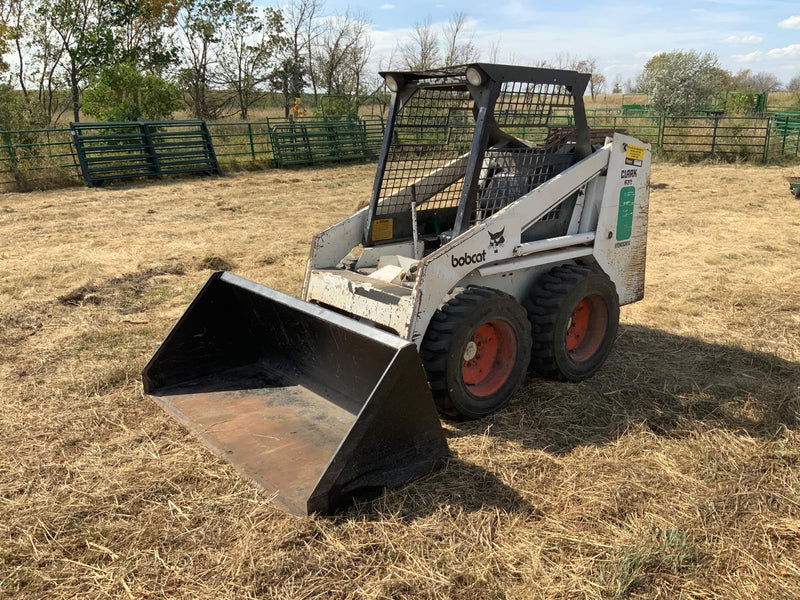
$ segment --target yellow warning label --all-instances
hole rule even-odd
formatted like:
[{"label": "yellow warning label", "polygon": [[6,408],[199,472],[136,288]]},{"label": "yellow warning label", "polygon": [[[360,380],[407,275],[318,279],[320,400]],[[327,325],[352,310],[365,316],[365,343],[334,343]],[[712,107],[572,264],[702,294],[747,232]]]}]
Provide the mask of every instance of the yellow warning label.
[{"label": "yellow warning label", "polygon": [[383,241],[392,239],[393,235],[393,219],[388,218],[386,219],[377,219],[373,222],[372,237],[372,241]]},{"label": "yellow warning label", "polygon": [[628,144],[626,148],[626,158],[625,163],[628,165],[638,166],[642,166],[642,162],[644,158],[645,152],[645,147]]}]

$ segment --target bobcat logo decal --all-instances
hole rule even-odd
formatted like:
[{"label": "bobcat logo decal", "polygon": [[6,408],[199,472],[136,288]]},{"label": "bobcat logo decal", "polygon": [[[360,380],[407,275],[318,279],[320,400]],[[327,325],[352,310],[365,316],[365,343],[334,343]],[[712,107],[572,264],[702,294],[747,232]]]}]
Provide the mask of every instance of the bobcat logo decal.
[{"label": "bobcat logo decal", "polygon": [[505,240],[504,235],[505,227],[498,232],[494,233],[490,231],[488,232],[490,237],[490,248],[493,248],[494,253],[498,253],[500,247],[501,247],[505,244]]}]

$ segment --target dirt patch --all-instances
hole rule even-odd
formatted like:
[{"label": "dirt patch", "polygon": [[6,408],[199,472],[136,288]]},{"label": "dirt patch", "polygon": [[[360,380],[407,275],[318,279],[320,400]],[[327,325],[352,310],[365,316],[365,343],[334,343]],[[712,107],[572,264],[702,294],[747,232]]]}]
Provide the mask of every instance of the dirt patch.
[{"label": "dirt patch", "polygon": [[800,207],[785,187],[795,168],[658,164],[653,168],[646,300],[623,309],[620,334],[610,360],[593,379],[574,385],[530,379],[507,409],[481,421],[445,424],[452,457],[444,469],[332,518],[297,519],[275,509],[261,492],[216,458],[142,394],[139,373],[212,271],[233,268],[242,276],[296,296],[300,291],[311,235],[346,215],[371,192],[370,165],[244,174],[220,178],[0,196],[0,345],[0,596],[20,598],[102,597],[283,598],[759,598],[800,598],[800,270]]},{"label": "dirt patch", "polygon": [[223,270],[231,270],[235,268],[235,266],[231,261],[219,256],[208,256],[199,261],[199,268],[204,269],[208,269],[216,271]]},{"label": "dirt patch", "polygon": [[82,306],[88,304],[98,305],[112,298],[124,297],[128,299],[140,297],[153,278],[165,275],[183,276],[186,272],[186,268],[181,262],[171,262],[163,265],[146,268],[118,277],[114,277],[98,284],[86,284],[58,297],[58,302],[64,305],[73,306]]}]

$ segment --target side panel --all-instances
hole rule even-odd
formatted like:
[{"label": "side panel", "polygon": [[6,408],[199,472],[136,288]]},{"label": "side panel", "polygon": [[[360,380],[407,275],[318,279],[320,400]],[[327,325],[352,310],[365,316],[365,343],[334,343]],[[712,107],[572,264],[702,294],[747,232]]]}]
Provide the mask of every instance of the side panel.
[{"label": "side panel", "polygon": [[366,319],[389,328],[401,337],[407,337],[413,310],[413,293],[411,289],[354,272],[337,269],[314,269],[309,273],[305,300],[318,302],[326,306],[335,308],[361,319]]},{"label": "side panel", "polygon": [[616,285],[621,304],[628,304],[643,299],[644,289],[649,201],[649,183],[651,160],[651,146],[632,137],[616,133],[614,137],[607,173],[605,189],[599,215],[594,250],[595,259]]},{"label": "side panel", "polygon": [[[554,177],[447,244],[421,261],[415,291],[416,300],[409,339],[419,346],[429,323],[435,312],[454,288],[466,281],[478,283],[475,279],[476,271],[494,264],[501,264],[515,258],[515,249],[521,245],[522,231],[540,218],[606,168],[610,150],[603,148]],[[520,289],[518,283],[504,285],[502,289]],[[508,273],[515,268],[509,266]]]},{"label": "side panel", "polygon": [[368,208],[365,207],[349,217],[316,234],[312,240],[309,258],[307,264],[302,298],[308,300],[307,296],[310,274],[313,269],[328,268],[333,268],[357,246],[362,242],[361,236],[367,219]]}]

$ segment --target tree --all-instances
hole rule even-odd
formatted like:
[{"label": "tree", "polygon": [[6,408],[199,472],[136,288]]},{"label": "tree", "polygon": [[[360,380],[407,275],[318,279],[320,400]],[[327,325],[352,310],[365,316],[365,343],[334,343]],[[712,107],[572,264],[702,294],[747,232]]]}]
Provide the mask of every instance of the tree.
[{"label": "tree", "polygon": [[347,11],[344,15],[328,20],[317,42],[313,59],[313,70],[316,74],[318,83],[329,95],[353,95],[357,96],[364,91],[364,71],[373,46],[369,36],[369,25],[364,16],[353,16]]},{"label": "tree", "polygon": [[800,72],[798,74],[791,78],[785,87],[786,91],[793,92],[800,92]]},{"label": "tree", "polygon": [[20,93],[10,84],[0,84],[0,130],[37,128],[46,125],[39,105],[34,101]]},{"label": "tree", "polygon": [[289,117],[289,110],[294,98],[298,98],[310,79],[316,100],[316,80],[311,65],[314,44],[320,33],[318,25],[317,14],[321,6],[321,0],[290,0],[283,10],[284,18],[284,35],[282,41],[277,48],[279,60],[271,78],[273,87],[283,94],[285,116]]},{"label": "tree", "polygon": [[172,31],[176,24],[181,5],[179,0],[113,0],[111,18],[115,34],[115,53],[117,62],[133,64],[147,72],[161,75],[178,59],[178,52]]},{"label": "tree", "polygon": [[142,74],[131,63],[120,63],[102,68],[96,80],[85,92],[83,110],[103,121],[130,121],[142,119],[155,120],[168,118],[182,105],[180,88],[154,74]]},{"label": "tree", "polygon": [[30,0],[8,0],[4,5],[4,0],[0,0],[0,8],[2,12],[0,26],[0,71],[10,66],[2,58],[3,54],[9,50],[10,42],[13,42],[16,53],[16,78],[25,99],[29,101],[25,75],[25,68],[27,57],[27,52],[23,39],[25,32],[29,27],[31,22],[30,10],[32,6]]},{"label": "tree", "polygon": [[220,104],[211,102],[210,95],[213,78],[213,70],[217,65],[216,57],[222,29],[232,13],[233,5],[232,0],[187,0],[184,5],[177,19],[178,27],[183,39],[183,67],[180,73],[180,81],[189,98],[193,115],[201,119],[214,119],[218,117],[222,108]]},{"label": "tree", "polygon": [[606,77],[598,71],[597,62],[597,58],[591,56],[583,58],[567,53],[557,53],[553,62],[549,63],[545,62],[545,66],[561,69],[567,69],[590,74],[589,87],[589,91],[592,99],[604,91],[606,82]]},{"label": "tree", "polygon": [[496,38],[491,41],[489,45],[489,54],[488,58],[489,62],[493,63],[497,63],[500,55],[501,47],[501,40]]},{"label": "tree", "polygon": [[64,46],[47,13],[36,9],[35,0],[31,0],[24,9],[26,14],[23,18],[24,27],[16,41],[18,52],[18,75],[24,95],[28,94],[27,82],[36,90],[36,99],[45,117],[44,124],[48,124],[59,118],[62,113],[69,109],[68,105],[63,104],[61,90],[66,87],[66,78],[63,71],[63,59],[66,53]]},{"label": "tree", "polygon": [[758,93],[772,92],[781,89],[781,84],[777,77],[771,73],[765,72],[753,73],[748,69],[740,71],[731,78],[731,88],[735,91],[752,91]]},{"label": "tree", "polygon": [[111,4],[106,0],[42,0],[36,9],[39,16],[47,22],[60,47],[58,60],[53,65],[54,69],[62,66],[70,94],[70,100],[74,121],[80,121],[81,93],[91,77],[103,66],[111,62],[114,54],[114,40],[111,25]]},{"label": "tree", "polygon": [[642,78],[642,90],[648,94],[651,107],[660,115],[687,115],[708,104],[714,92],[722,87],[727,73],[718,67],[718,58],[711,53],[700,53],[693,51],[679,51],[659,54],[651,58],[645,66]]},{"label": "tree", "polygon": [[13,8],[11,3],[4,0],[0,0],[0,73],[7,71],[10,65],[3,58],[9,50],[10,45],[10,41],[13,35],[13,26],[9,24],[12,22]]},{"label": "tree", "polygon": [[411,39],[400,45],[400,59],[402,67],[409,70],[427,70],[440,66],[439,36],[432,28],[430,21],[427,20],[421,23],[415,23],[411,35]]},{"label": "tree", "polygon": [[258,10],[247,0],[238,0],[233,6],[231,18],[221,35],[220,50],[218,57],[217,79],[222,89],[234,94],[239,114],[242,120],[247,120],[249,107],[266,94],[262,86],[271,76],[275,51],[280,45],[283,25],[281,13],[271,8]]},{"label": "tree", "polygon": [[445,56],[444,65],[451,65],[464,64],[477,61],[480,55],[471,35],[467,36],[466,30],[467,22],[467,15],[463,12],[456,12],[451,18],[443,27],[443,39],[445,47]]}]

